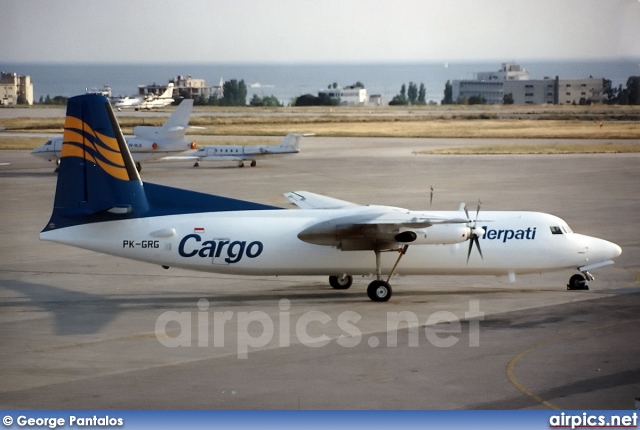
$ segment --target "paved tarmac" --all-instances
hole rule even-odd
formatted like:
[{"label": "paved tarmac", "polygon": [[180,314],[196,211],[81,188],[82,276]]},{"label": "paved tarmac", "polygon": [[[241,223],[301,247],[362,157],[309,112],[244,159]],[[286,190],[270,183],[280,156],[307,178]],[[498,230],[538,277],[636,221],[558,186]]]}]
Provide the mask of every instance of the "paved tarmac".
[{"label": "paved tarmac", "polygon": [[365,294],[368,278],[356,278],[351,289],[337,292],[321,277],[253,277],[204,274],[140,263],[37,240],[50,215],[56,179],[52,166],[22,151],[0,151],[0,407],[51,409],[87,408],[284,409],[354,409],[367,408],[468,409],[560,408],[631,409],[640,393],[640,237],[637,218],[640,207],[640,155],[425,156],[413,153],[426,148],[486,144],[481,140],[338,138],[304,138],[299,155],[258,161],[258,167],[237,168],[234,163],[203,163],[196,169],[188,162],[156,162],[143,165],[143,180],[288,207],[282,192],[306,190],[364,204],[373,203],[420,209],[429,208],[429,187],[436,189],[432,209],[456,209],[463,200],[474,206],[479,197],[485,210],[532,210],[552,213],[566,220],[574,231],[607,239],[621,245],[623,252],[616,265],[598,269],[589,291],[566,291],[571,271],[518,277],[516,284],[495,277],[400,277],[393,279],[394,295],[388,303],[372,303]]}]

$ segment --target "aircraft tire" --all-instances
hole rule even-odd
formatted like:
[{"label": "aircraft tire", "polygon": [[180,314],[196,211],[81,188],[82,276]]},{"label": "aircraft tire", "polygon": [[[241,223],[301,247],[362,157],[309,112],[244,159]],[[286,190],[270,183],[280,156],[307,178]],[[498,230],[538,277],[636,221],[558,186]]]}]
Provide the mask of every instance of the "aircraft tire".
[{"label": "aircraft tire", "polygon": [[587,280],[583,275],[579,274],[575,274],[570,278],[569,283],[567,286],[567,289],[572,290],[588,290]]},{"label": "aircraft tire", "polygon": [[392,294],[392,289],[389,283],[385,281],[379,280],[373,280],[369,285],[367,289],[367,294],[369,298],[373,301],[378,302],[384,302],[389,300]]},{"label": "aircraft tire", "polygon": [[140,162],[136,162],[135,165],[138,172],[141,172],[142,168],[141,164]]},{"label": "aircraft tire", "polygon": [[331,286],[335,289],[340,290],[345,290],[351,287],[353,281],[353,277],[349,275],[345,276],[329,276],[329,282]]},{"label": "aircraft tire", "polygon": [[254,160],[252,160],[250,165],[252,166],[250,167],[255,167],[257,164],[258,163]]}]

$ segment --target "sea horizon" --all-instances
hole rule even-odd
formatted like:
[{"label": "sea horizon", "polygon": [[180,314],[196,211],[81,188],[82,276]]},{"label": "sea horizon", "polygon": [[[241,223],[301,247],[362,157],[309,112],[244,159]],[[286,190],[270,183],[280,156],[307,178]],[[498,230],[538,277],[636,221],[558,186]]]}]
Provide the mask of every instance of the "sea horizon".
[{"label": "sea horizon", "polygon": [[443,97],[446,82],[456,79],[473,79],[478,72],[498,71],[503,63],[516,63],[528,71],[531,79],[554,78],[558,76],[562,79],[591,77],[609,79],[614,86],[625,85],[628,77],[640,74],[640,59],[627,59],[584,60],[450,61],[379,63],[369,62],[347,63],[229,63],[204,62],[190,63],[94,63],[0,62],[0,71],[30,76],[34,87],[34,102],[47,96],[63,96],[68,97],[84,93],[88,89],[98,89],[109,85],[113,97],[136,95],[140,86],[156,83],[164,85],[171,79],[181,76],[204,79],[208,86],[216,85],[222,80],[244,80],[248,87],[247,103],[255,93],[261,97],[273,95],[287,105],[292,98],[305,94],[313,94],[335,83],[343,87],[362,81],[369,95],[378,93],[387,102],[400,91],[402,84],[425,84],[428,101],[439,102]]}]

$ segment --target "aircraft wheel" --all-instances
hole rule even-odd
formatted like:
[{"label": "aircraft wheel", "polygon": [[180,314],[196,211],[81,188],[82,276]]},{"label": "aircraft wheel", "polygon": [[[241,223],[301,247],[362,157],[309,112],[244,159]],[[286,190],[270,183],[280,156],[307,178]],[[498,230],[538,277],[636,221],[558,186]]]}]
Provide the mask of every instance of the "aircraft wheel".
[{"label": "aircraft wheel", "polygon": [[367,289],[367,294],[369,298],[373,301],[380,302],[388,301],[392,294],[392,290],[390,284],[385,281],[379,280],[373,280],[369,285]]},{"label": "aircraft wheel", "polygon": [[340,290],[345,290],[351,287],[353,280],[352,276],[348,275],[341,275],[339,276],[329,276],[329,282],[331,286],[335,289]]},{"label": "aircraft wheel", "polygon": [[252,160],[251,163],[251,167],[255,167],[257,163],[255,160]]},{"label": "aircraft wheel", "polygon": [[243,162],[239,162],[238,165],[238,167],[242,168],[243,166],[244,168],[244,163]]},{"label": "aircraft wheel", "polygon": [[587,280],[585,276],[581,274],[575,274],[570,278],[569,283],[568,285],[567,283],[567,289],[570,290],[588,290]]},{"label": "aircraft wheel", "polygon": [[194,167],[199,167],[199,162],[196,161],[193,166]]},{"label": "aircraft wheel", "polygon": [[135,165],[138,172],[141,172],[142,168],[141,164],[140,162],[136,162]]}]

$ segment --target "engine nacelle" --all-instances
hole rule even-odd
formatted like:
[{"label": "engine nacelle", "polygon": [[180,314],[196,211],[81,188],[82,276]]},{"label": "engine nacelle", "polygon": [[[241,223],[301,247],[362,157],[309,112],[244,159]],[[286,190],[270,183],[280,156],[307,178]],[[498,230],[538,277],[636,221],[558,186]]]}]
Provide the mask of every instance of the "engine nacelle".
[{"label": "engine nacelle", "polygon": [[423,229],[407,230],[400,233],[396,236],[404,236],[409,239],[411,237],[407,233],[411,232],[415,233],[415,240],[405,243],[416,244],[452,244],[464,242],[469,239],[472,230],[465,224],[437,224]]},{"label": "engine nacelle", "polygon": [[133,132],[136,137],[143,138],[151,138],[151,139],[160,135],[162,127],[156,126],[137,126],[133,128]]}]

